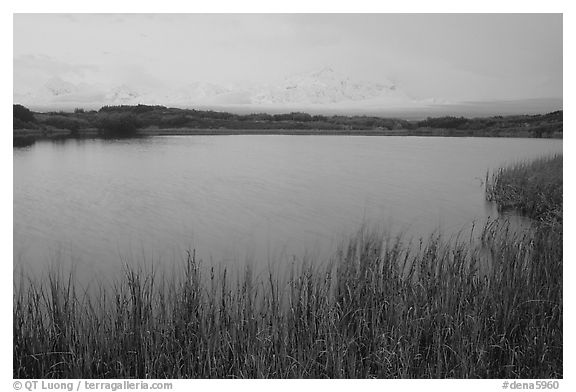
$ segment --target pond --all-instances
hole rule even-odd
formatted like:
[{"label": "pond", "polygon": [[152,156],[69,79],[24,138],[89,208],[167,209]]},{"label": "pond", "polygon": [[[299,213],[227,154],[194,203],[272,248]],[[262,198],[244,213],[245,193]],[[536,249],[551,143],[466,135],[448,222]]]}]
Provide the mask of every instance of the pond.
[{"label": "pond", "polygon": [[229,264],[252,263],[264,265],[294,258],[327,259],[344,239],[364,225],[377,225],[393,233],[401,232],[410,237],[428,236],[436,230],[453,236],[498,214],[493,205],[485,201],[483,182],[488,171],[516,161],[562,152],[562,140],[545,139],[345,136],[259,136],[172,136],[119,140],[69,140],[57,142],[41,141],[27,148],[14,148],[14,265],[37,271],[53,263],[71,263],[82,273],[114,273],[125,262],[165,263],[181,260],[187,249],[196,249],[197,255],[205,261]]}]

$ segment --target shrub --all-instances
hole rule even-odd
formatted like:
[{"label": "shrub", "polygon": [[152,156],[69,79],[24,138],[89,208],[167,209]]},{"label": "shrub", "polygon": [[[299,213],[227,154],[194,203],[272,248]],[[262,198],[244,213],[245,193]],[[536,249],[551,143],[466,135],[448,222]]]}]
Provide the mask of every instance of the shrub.
[{"label": "shrub", "polygon": [[13,107],[13,115],[14,119],[17,119],[24,122],[34,122],[35,120],[33,113],[27,108],[23,106],[18,104],[14,104]]},{"label": "shrub", "polygon": [[13,129],[25,129],[29,128],[28,125],[30,123],[25,122],[18,118],[14,117],[13,120]]},{"label": "shrub", "polygon": [[159,121],[160,126],[167,127],[182,127],[189,124],[190,120],[187,116],[183,115],[169,115],[171,116],[166,116]]},{"label": "shrub", "polygon": [[103,114],[101,113],[97,121],[97,125],[100,130],[103,131],[104,135],[114,137],[128,137],[136,135],[137,131],[141,125],[139,119],[134,115],[130,113],[119,113]]},{"label": "shrub", "polygon": [[78,131],[81,126],[83,122],[76,119],[67,117],[63,115],[54,115],[49,117],[42,121],[42,123],[61,129],[67,129],[74,132]]}]

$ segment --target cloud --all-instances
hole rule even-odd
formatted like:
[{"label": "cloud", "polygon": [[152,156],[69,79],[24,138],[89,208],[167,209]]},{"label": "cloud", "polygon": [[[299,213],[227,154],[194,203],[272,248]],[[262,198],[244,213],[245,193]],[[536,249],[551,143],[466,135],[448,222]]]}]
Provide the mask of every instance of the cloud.
[{"label": "cloud", "polygon": [[19,72],[24,72],[29,71],[38,72],[55,75],[56,74],[69,74],[82,75],[88,72],[92,72],[98,70],[98,67],[94,65],[75,65],[66,63],[45,55],[40,55],[27,54],[18,57],[14,59],[14,69]]}]

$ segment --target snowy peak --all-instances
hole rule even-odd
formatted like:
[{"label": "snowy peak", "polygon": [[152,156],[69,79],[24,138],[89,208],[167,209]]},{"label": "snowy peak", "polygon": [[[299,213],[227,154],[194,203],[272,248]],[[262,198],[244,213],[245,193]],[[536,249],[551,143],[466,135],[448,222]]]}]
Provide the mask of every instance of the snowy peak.
[{"label": "snowy peak", "polygon": [[329,104],[379,99],[396,100],[409,100],[406,94],[399,91],[394,83],[390,82],[383,84],[356,81],[336,72],[330,67],[326,67],[320,70],[307,74],[302,74],[289,77],[279,84],[265,88],[254,96],[254,103],[263,104]]},{"label": "snowy peak", "polygon": [[77,86],[58,77],[53,77],[46,82],[42,87],[42,92],[48,95],[55,96],[59,96],[73,94],[78,91]]},{"label": "snowy peak", "polygon": [[136,98],[136,100],[141,96],[141,92],[136,89],[124,84],[113,89],[105,95],[105,99],[112,104],[131,104]]}]

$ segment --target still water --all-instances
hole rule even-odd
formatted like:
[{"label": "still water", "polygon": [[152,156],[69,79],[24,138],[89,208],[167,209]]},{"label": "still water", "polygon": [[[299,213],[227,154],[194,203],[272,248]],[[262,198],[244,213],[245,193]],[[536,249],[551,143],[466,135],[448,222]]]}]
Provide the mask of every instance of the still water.
[{"label": "still water", "polygon": [[123,140],[69,140],[62,142],[40,142],[23,149],[15,148],[13,153],[14,175],[14,265],[36,270],[55,263],[73,263],[79,271],[90,272],[115,271],[125,262],[165,263],[180,260],[187,249],[196,249],[198,256],[207,261],[231,264],[250,262],[263,264],[297,257],[328,258],[347,235],[353,234],[364,224],[377,224],[392,232],[402,232],[411,237],[427,236],[436,229],[451,236],[497,214],[494,207],[485,201],[483,183],[487,171],[509,163],[562,151],[562,140],[484,138],[322,136],[179,136]]}]

